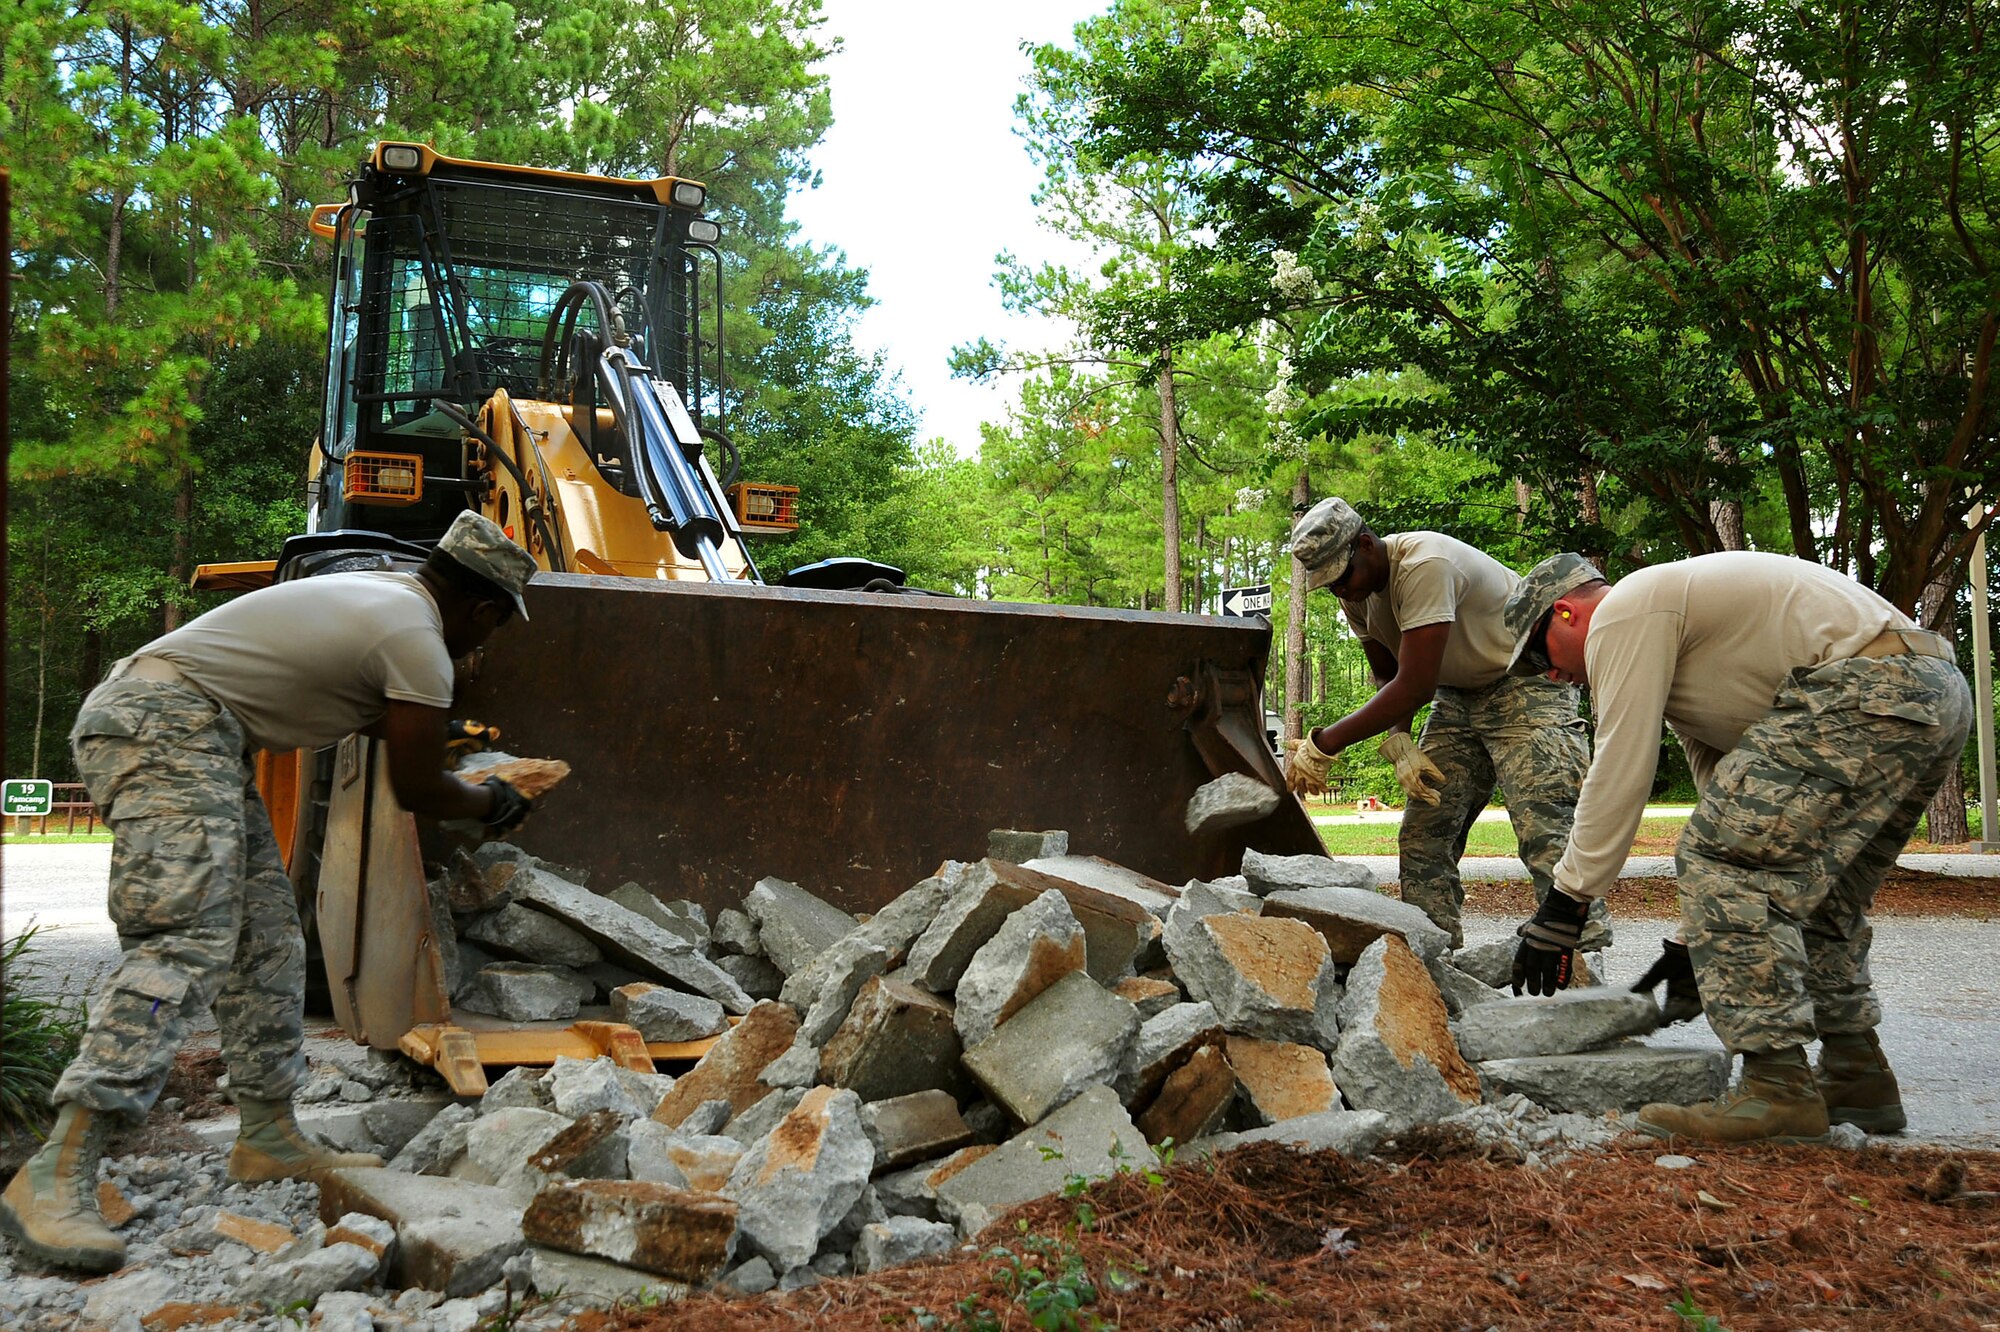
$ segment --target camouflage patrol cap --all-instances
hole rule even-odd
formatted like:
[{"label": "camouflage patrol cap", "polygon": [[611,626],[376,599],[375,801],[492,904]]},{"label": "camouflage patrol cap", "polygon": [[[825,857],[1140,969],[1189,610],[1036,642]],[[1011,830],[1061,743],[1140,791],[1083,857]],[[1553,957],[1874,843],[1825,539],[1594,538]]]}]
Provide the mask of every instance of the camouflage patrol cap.
[{"label": "camouflage patrol cap", "polygon": [[436,548],[467,570],[484,578],[509,594],[522,620],[529,619],[522,591],[537,569],[536,561],[493,521],[471,510],[460,513]]},{"label": "camouflage patrol cap", "polygon": [[1296,521],[1291,536],[1292,553],[1307,570],[1307,590],[1325,587],[1338,581],[1346,573],[1356,537],[1364,525],[1358,513],[1342,499],[1334,497],[1318,502]]},{"label": "camouflage patrol cap", "polygon": [[1558,600],[1578,587],[1603,580],[1603,574],[1583,556],[1575,553],[1565,553],[1550,557],[1531,568],[1505,602],[1502,611],[1503,625],[1516,642],[1508,674],[1518,676],[1544,675],[1552,668],[1543,644],[1529,645]]}]

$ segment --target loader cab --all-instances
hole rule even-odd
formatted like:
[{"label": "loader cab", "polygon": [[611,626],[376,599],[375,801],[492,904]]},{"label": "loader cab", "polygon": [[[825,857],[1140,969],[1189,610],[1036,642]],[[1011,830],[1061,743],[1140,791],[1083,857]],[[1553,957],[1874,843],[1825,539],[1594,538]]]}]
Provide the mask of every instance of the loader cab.
[{"label": "loader cab", "polygon": [[[344,204],[315,210],[313,229],[336,241],[320,445],[311,509],[313,529],[366,528],[417,541],[434,540],[487,480],[468,464],[463,423],[501,390],[513,400],[565,399],[578,392],[575,357],[621,332],[644,364],[679,387],[698,423],[708,407],[719,414],[720,273],[704,292],[702,259],[715,271],[717,226],[700,215],[706,188],[680,179],[633,181],[445,158],[424,145],[383,143],[364,165]],[[593,460],[613,486],[630,494],[621,440],[586,409],[582,423]],[[615,294],[614,333],[593,311],[559,312],[564,292],[586,279]]]}]

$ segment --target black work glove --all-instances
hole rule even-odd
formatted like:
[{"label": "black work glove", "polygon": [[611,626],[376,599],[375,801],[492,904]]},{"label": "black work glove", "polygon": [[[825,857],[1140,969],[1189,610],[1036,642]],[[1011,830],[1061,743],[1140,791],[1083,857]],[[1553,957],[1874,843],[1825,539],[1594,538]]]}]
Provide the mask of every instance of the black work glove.
[{"label": "black work glove", "polygon": [[486,828],[495,836],[503,836],[521,824],[532,811],[532,802],[504,778],[495,776],[486,778],[480,785],[493,793],[492,809],[482,821]]},{"label": "black work glove", "polygon": [[1516,931],[1520,939],[1510,975],[1513,994],[1553,995],[1569,985],[1573,972],[1573,957],[1589,910],[1589,903],[1574,898],[1552,887],[1533,917]]},{"label": "black work glove", "polygon": [[1666,981],[1666,996],[1663,1008],[1663,1022],[1668,1025],[1691,1019],[1703,1012],[1703,1004],[1698,988],[1688,948],[1685,943],[1663,938],[1661,955],[1631,987],[1632,992],[1650,994],[1661,981]]}]

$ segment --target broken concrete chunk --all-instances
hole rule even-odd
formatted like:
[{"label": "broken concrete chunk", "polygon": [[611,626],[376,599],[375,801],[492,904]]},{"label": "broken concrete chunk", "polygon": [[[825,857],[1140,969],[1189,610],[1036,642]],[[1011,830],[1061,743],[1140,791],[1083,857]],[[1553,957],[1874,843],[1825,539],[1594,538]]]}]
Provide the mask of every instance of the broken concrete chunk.
[{"label": "broken concrete chunk", "polygon": [[1028,862],[1019,862],[1023,868],[1050,875],[1059,879],[1133,902],[1157,917],[1162,917],[1179,895],[1177,888],[1098,856],[1062,855],[1040,857]]},{"label": "broken concrete chunk", "polygon": [[332,1171],[320,1181],[319,1214],[330,1223],[352,1211],[380,1217],[395,1226],[398,1238],[389,1269],[392,1282],[458,1296],[483,1291],[499,1280],[505,1263],[526,1248],[520,1228],[522,1205],[497,1188],[459,1179],[415,1176],[379,1168],[357,1168]]},{"label": "broken concrete chunk", "polygon": [[610,1006],[613,1021],[633,1026],[647,1042],[690,1042],[717,1035],[728,1028],[727,1016],[721,1004],[704,996],[689,994],[645,982],[619,987],[611,993]]},{"label": "broken concrete chunk", "polygon": [[523,1216],[522,1231],[531,1242],[573,1253],[598,1257],[687,1283],[705,1282],[723,1269],[737,1218],[737,1205],[722,1197],[650,1182],[585,1180],[554,1182],[537,1194]]},{"label": "broken concrete chunk", "polygon": [[1166,1077],[1153,1100],[1136,1119],[1136,1126],[1150,1144],[1183,1143],[1216,1131],[1225,1124],[1238,1095],[1238,1081],[1220,1045],[1203,1045]]},{"label": "broken concrete chunk", "polygon": [[499,953],[527,961],[581,968],[599,962],[602,954],[587,938],[562,922],[517,902],[511,902],[496,911],[475,918],[463,931],[465,936],[487,945]]},{"label": "broken concrete chunk", "polygon": [[736,908],[726,908],[718,913],[711,928],[710,943],[716,953],[761,957],[763,953],[756,923],[746,912]]},{"label": "broken concrete chunk", "polygon": [[933,874],[904,892],[793,976],[785,979],[781,998],[804,1011],[812,1007],[831,978],[855,968],[857,958],[876,948],[888,954],[882,972],[902,965],[916,939],[924,933],[970,868],[959,862],[947,861]]},{"label": "broken concrete chunk", "polygon": [[1158,1015],[1143,1021],[1136,1038],[1127,1050],[1114,1086],[1124,1104],[1132,1108],[1149,1102],[1169,1074],[1202,1045],[1221,1043],[1224,1033],[1214,1006],[1204,1002],[1176,1004]]},{"label": "broken concrete chunk", "polygon": [[540,1246],[532,1246],[530,1277],[536,1291],[551,1296],[559,1292],[565,1300],[603,1309],[619,1303],[643,1304],[685,1298],[689,1291],[688,1283],[667,1279],[623,1264]]},{"label": "broken concrete chunk", "polygon": [[1633,1045],[1573,1054],[1492,1060],[1477,1065],[1481,1077],[1500,1095],[1519,1093],[1551,1111],[1591,1114],[1636,1110],[1650,1103],[1688,1105],[1720,1096],[1727,1086],[1730,1056],[1721,1049],[1650,1048]]},{"label": "broken concrete chunk", "polygon": [[344,1215],[326,1231],[325,1245],[348,1244],[365,1249],[377,1257],[377,1277],[388,1267],[396,1237],[393,1225],[384,1219],[360,1212],[351,1212]]},{"label": "broken concrete chunk", "polygon": [[1051,985],[983,1042],[964,1051],[963,1064],[993,1098],[1021,1123],[1035,1124],[1092,1085],[1107,1084],[1114,1078],[1140,1025],[1135,1008],[1078,971]]},{"label": "broken concrete chunk", "polygon": [[290,1260],[254,1267],[240,1279],[236,1292],[237,1300],[275,1310],[312,1305],[329,1292],[357,1289],[374,1279],[378,1263],[374,1254],[356,1245],[334,1244]]},{"label": "broken concrete chunk", "polygon": [[824,1045],[843,1022],[862,987],[888,969],[891,955],[889,950],[860,939],[859,932],[833,947],[828,956],[839,955],[840,962],[823,976],[811,1005],[801,1021],[800,1040],[817,1047]]},{"label": "broken concrete chunk", "polygon": [[632,1179],[710,1191],[719,1190],[743,1153],[744,1145],[733,1138],[672,1129],[653,1121],[639,1121],[627,1127],[628,1147],[628,1173]]},{"label": "broken concrete chunk", "polygon": [[1068,853],[1069,837],[1067,830],[1051,830],[1036,832],[996,828],[989,833],[988,857],[1017,864],[1040,857],[1064,856]]},{"label": "broken concrete chunk", "polygon": [[1200,837],[1253,823],[1266,818],[1278,808],[1281,797],[1279,791],[1246,773],[1227,773],[1201,786],[1190,799],[1186,808],[1185,825],[1190,835]]},{"label": "broken concrete chunk", "polygon": [[452,1104],[444,1107],[418,1132],[388,1164],[388,1169],[416,1175],[444,1175],[464,1153],[471,1125],[478,1112],[472,1105]]},{"label": "broken concrete chunk", "polygon": [[478,1113],[484,1117],[502,1109],[520,1107],[548,1110],[554,1108],[545,1080],[547,1070],[528,1066],[517,1066],[491,1083],[479,1102]]},{"label": "broken concrete chunk", "polygon": [[478,1171],[474,1178],[505,1190],[523,1204],[541,1184],[541,1173],[528,1164],[530,1159],[572,1124],[569,1118],[553,1112],[526,1108],[507,1108],[482,1117],[471,1126],[468,1136],[466,1159]]},{"label": "broken concrete chunk", "polygon": [[614,1069],[614,1074],[636,1106],[641,1116],[650,1117],[673,1086],[675,1080],[669,1075],[645,1072],[620,1066]]},{"label": "broken concrete chunk", "polygon": [[1373,942],[1350,971],[1339,1011],[1340,1035],[1331,1065],[1335,1080],[1350,1108],[1381,1110],[1397,1129],[1446,1117],[1482,1100],[1478,1077],[1461,1054],[1453,1038],[1442,999],[1429,973],[1399,935],[1389,934]]},{"label": "broken concrete chunk", "polygon": [[779,999],[786,977],[768,960],[760,955],[728,954],[717,957],[716,964],[727,974],[752,998],[759,1001]]},{"label": "broken concrete chunk", "polygon": [[1314,888],[1346,888],[1371,891],[1378,885],[1374,873],[1361,863],[1311,855],[1270,855],[1251,849],[1244,851],[1242,874],[1251,891],[1263,897],[1278,891]]},{"label": "broken concrete chunk", "polygon": [[564,975],[545,967],[523,962],[496,962],[482,968],[458,998],[456,1006],[472,1012],[490,1014],[511,1022],[565,1020],[576,1016],[585,997],[579,993],[579,985],[594,995],[594,985],[573,973]]},{"label": "broken concrete chunk", "polygon": [[937,1087],[956,1094],[968,1086],[961,1064],[961,1043],[954,1025],[951,1003],[900,979],[885,976],[872,979],[862,988],[843,1023],[821,1052],[821,1078],[831,1085],[853,1089],[865,1101],[877,1101]]},{"label": "broken concrete chunk", "polygon": [[934,1170],[932,1188],[947,1219],[960,1220],[960,1235],[967,1234],[967,1216],[991,1215],[1022,1202],[1060,1192],[1070,1176],[1110,1177],[1121,1162],[1144,1161],[1150,1154],[1147,1144],[1109,1088],[1093,1085],[1056,1112],[939,1180]]},{"label": "broken concrete chunk", "polygon": [[611,1110],[625,1120],[641,1114],[640,1108],[617,1075],[618,1067],[607,1057],[585,1060],[559,1055],[544,1078],[553,1110],[559,1114],[575,1118],[603,1109]]},{"label": "broken concrete chunk", "polygon": [[733,1113],[733,1108],[727,1100],[718,1099],[705,1102],[683,1118],[678,1127],[680,1133],[692,1136],[712,1135],[721,1132]]},{"label": "broken concrete chunk", "polygon": [[857,925],[852,916],[795,884],[771,876],[760,880],[745,898],[744,909],[757,924],[759,941],[766,956],[787,976],[798,972]]},{"label": "broken concrete chunk", "polygon": [[[1207,881],[1191,880],[1180,890],[1183,897],[1191,893],[1204,893],[1208,895],[1204,900],[1217,904],[1214,909],[1241,911],[1260,915],[1262,908],[1262,898],[1250,890],[1246,879],[1240,874]],[[1198,914],[1213,914],[1213,910],[1204,910]]]},{"label": "broken concrete chunk", "polygon": [[1062,893],[1052,889],[1009,915],[991,938],[974,953],[959,981],[954,997],[956,1026],[963,1043],[970,1047],[983,1039],[1061,977],[1085,969],[1085,936]]},{"label": "broken concrete chunk", "polygon": [[622,1179],[626,1177],[629,1141],[623,1129],[631,1117],[609,1109],[597,1109],[584,1114],[528,1158],[526,1175],[530,1178],[539,1175],[537,1186],[561,1176],[576,1179]]},{"label": "broken concrete chunk", "polygon": [[1212,1003],[1227,1031],[1299,1043],[1329,1042],[1330,1005],[1338,993],[1334,963],[1324,937],[1303,921],[1228,913],[1190,919],[1177,911],[1171,919],[1165,942],[1178,977],[1192,999]]},{"label": "broken concrete chunk", "polygon": [[443,882],[447,905],[452,912],[466,915],[498,909],[511,900],[511,894],[504,886],[504,879],[512,875],[503,876],[500,885],[489,882],[486,872],[470,852],[461,846],[453,851]]},{"label": "broken concrete chunk", "polygon": [[1019,903],[1002,894],[992,861],[983,861],[962,876],[925,931],[911,944],[906,963],[907,979],[939,995],[953,992],[973,955],[985,944]]},{"label": "broken concrete chunk", "polygon": [[658,979],[666,980],[722,1003],[731,1013],[747,1012],[752,1003],[731,978],[685,940],[640,915],[536,866],[519,869],[511,881],[517,901],[530,903],[567,923],[592,941],[609,956]]},{"label": "broken concrete chunk", "polygon": [[852,1255],[854,1272],[868,1273],[915,1262],[923,1258],[949,1253],[959,1242],[954,1226],[905,1215],[899,1215],[865,1226]]},{"label": "broken concrete chunk", "polygon": [[787,1271],[810,1262],[821,1242],[840,1222],[867,1187],[874,1155],[859,1117],[860,1100],[853,1092],[822,1087],[813,1089],[771,1134],[751,1147],[733,1171],[723,1193],[738,1204],[737,1222],[743,1238],[778,1269]]},{"label": "broken concrete chunk", "polygon": [[807,1088],[778,1088],[771,1091],[742,1113],[732,1118],[728,1128],[729,1136],[747,1147],[765,1138],[803,1101],[807,1092]]},{"label": "broken concrete chunk", "polygon": [[698,949],[705,949],[709,943],[708,931],[685,914],[674,911],[637,882],[627,882],[606,895],[609,900],[645,918]]},{"label": "broken concrete chunk", "polygon": [[1458,1017],[1470,1008],[1507,997],[1504,992],[1490,987],[1460,969],[1445,958],[1432,958],[1427,965],[1451,1016]]},{"label": "broken concrete chunk", "polygon": [[1577,1053],[1623,1037],[1647,1034],[1658,1026],[1659,1011],[1651,996],[1601,986],[1590,990],[1567,990],[1551,997],[1510,997],[1469,1009],[1452,1026],[1460,1050],[1468,1060],[1479,1061]]},{"label": "broken concrete chunk", "polygon": [[1139,949],[1155,935],[1158,925],[1150,911],[1127,899],[1020,866],[990,859],[973,866],[922,936],[911,947],[907,967],[913,981],[938,994],[955,990],[974,952],[990,940],[1009,914],[1050,890],[1061,891],[1086,937],[1086,969],[1103,984],[1111,984],[1128,974]]},{"label": "broken concrete chunk", "polygon": [[1133,1003],[1143,1021],[1148,1020],[1169,1008],[1183,1001],[1184,997],[1178,985],[1171,980],[1145,976],[1135,976],[1124,979],[1112,988],[1113,993]]},{"label": "broken concrete chunk", "polygon": [[951,1094],[933,1089],[862,1105],[861,1120],[875,1151],[875,1168],[879,1173],[943,1155],[971,1143],[973,1135]]},{"label": "broken concrete chunk", "polygon": [[1368,945],[1386,932],[1400,935],[1421,960],[1443,956],[1451,937],[1415,906],[1364,888],[1313,887],[1274,890],[1265,895],[1263,916],[1302,919],[1325,937],[1336,963],[1351,965]]},{"label": "broken concrete chunk", "polygon": [[1366,1157],[1389,1133],[1393,1126],[1389,1116],[1374,1110],[1333,1110],[1284,1120],[1272,1125],[1247,1132],[1222,1134],[1189,1143],[1186,1151],[1195,1157],[1217,1154],[1257,1142],[1280,1142],[1311,1152],[1330,1151],[1352,1158]]},{"label": "broken concrete chunk", "polygon": [[767,1065],[790,1047],[797,1033],[799,1019],[795,1011],[781,1003],[765,1002],[755,1005],[742,1021],[723,1034],[691,1071],[679,1078],[653,1113],[653,1119],[670,1127],[677,1126],[707,1100],[728,1100],[734,1113],[742,1113],[769,1091],[757,1078]]},{"label": "broken concrete chunk", "polygon": [[792,1046],[768,1065],[759,1076],[760,1081],[771,1088],[807,1088],[818,1083],[821,1052],[818,1047],[808,1042],[803,1029]]},{"label": "broken concrete chunk", "polygon": [[1325,1052],[1311,1046],[1231,1036],[1226,1041],[1226,1056],[1241,1088],[1244,1100],[1256,1124],[1263,1125],[1340,1108],[1340,1095],[1334,1081]]}]

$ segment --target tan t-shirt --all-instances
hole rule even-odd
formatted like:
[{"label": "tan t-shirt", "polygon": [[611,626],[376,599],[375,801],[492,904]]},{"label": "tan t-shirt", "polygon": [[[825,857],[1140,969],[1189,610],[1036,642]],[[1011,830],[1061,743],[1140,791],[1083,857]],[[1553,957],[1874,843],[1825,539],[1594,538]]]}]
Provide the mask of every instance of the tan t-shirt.
[{"label": "tan t-shirt", "polygon": [[1391,566],[1388,587],[1362,600],[1340,602],[1356,637],[1377,642],[1398,657],[1403,632],[1439,623],[1453,624],[1439,669],[1438,684],[1471,690],[1491,684],[1505,673],[1514,646],[1501,621],[1501,609],[1521,577],[1477,548],[1438,532],[1414,531],[1390,536],[1381,540]]},{"label": "tan t-shirt", "polygon": [[452,701],[453,671],[437,606],[415,574],[390,571],[361,571],[301,579],[250,592],[149,643],[133,655],[163,658],[237,716],[253,746],[279,751],[327,745],[382,718],[391,699],[447,708]]},{"label": "tan t-shirt", "polygon": [[1574,896],[1602,896],[1623,869],[1656,772],[1662,723],[1670,725],[1688,748],[1698,785],[1705,785],[1717,759],[1736,747],[1745,731],[1768,714],[1791,670],[1852,657],[1887,629],[1914,629],[1915,625],[1880,596],[1836,571],[1797,558],[1756,552],[1726,552],[1644,569],[1625,578],[1604,595],[1591,620],[1585,655],[1596,718],[1594,757],[1579,798],[1570,842],[1554,873],[1555,884]]}]

